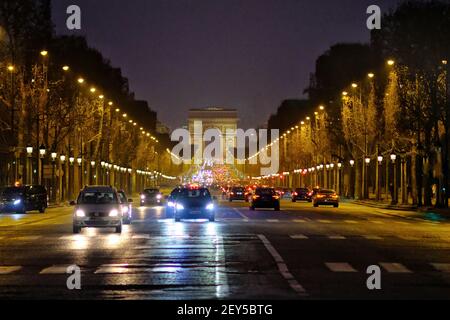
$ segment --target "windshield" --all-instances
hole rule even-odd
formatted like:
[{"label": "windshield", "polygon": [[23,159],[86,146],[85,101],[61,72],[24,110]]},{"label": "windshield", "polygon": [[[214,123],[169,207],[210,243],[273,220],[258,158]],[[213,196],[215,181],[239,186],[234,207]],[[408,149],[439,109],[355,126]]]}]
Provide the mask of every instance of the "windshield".
[{"label": "windshield", "polygon": [[6,196],[19,195],[23,195],[23,194],[25,190],[22,188],[7,188],[3,190],[2,195]]},{"label": "windshield", "polygon": [[207,189],[185,189],[180,192],[179,197],[187,199],[209,199],[212,197]]},{"label": "windshield", "polygon": [[118,200],[114,192],[85,192],[81,193],[78,200],[78,204],[117,204]]},{"label": "windshield", "polygon": [[233,192],[244,192],[244,188],[235,188],[234,187]]},{"label": "windshield", "polygon": [[273,189],[259,189],[255,192],[259,195],[273,195],[275,194],[275,190]]},{"label": "windshield", "polygon": [[145,192],[143,193],[148,194],[155,194],[159,193],[159,190],[157,189],[148,189],[143,191]]}]

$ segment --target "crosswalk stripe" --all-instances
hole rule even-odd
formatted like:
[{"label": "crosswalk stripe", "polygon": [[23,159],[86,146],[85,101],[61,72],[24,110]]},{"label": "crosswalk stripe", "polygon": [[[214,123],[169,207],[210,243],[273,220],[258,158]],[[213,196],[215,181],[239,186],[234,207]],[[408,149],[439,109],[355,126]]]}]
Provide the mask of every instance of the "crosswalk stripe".
[{"label": "crosswalk stripe", "polygon": [[364,235],[363,237],[368,240],[383,240],[383,238],[379,236],[371,235]]},{"label": "crosswalk stripe", "polygon": [[436,270],[441,272],[450,273],[450,263],[431,263],[431,264]]},{"label": "crosswalk stripe", "polygon": [[0,275],[4,275],[13,273],[18,271],[22,269],[22,267],[20,266],[1,266],[0,269]]},{"label": "crosswalk stripe", "polygon": [[327,237],[331,240],[345,240],[346,238],[345,236],[337,235],[334,235]]},{"label": "crosswalk stripe", "polygon": [[290,237],[293,239],[300,240],[298,239],[303,240],[310,239],[306,236],[301,234],[299,235],[291,235]]},{"label": "crosswalk stripe", "polygon": [[334,272],[357,272],[350,264],[346,263],[326,263],[327,268]]},{"label": "crosswalk stripe", "polygon": [[53,266],[45,268],[38,273],[40,274],[66,274],[67,272],[67,268],[71,265],[53,265]]},{"label": "crosswalk stripe", "polygon": [[330,220],[321,219],[316,221],[319,221],[317,222],[328,224],[332,223],[332,221]]},{"label": "crosswalk stripe", "polygon": [[146,234],[137,234],[139,235],[134,235],[133,234],[132,239],[144,239],[148,240],[150,239],[150,235]]},{"label": "crosswalk stripe", "polygon": [[357,224],[360,222],[353,220],[345,220],[345,223],[352,224]]},{"label": "crosswalk stripe", "polygon": [[412,271],[407,268],[403,265],[399,263],[380,263],[380,264],[387,272],[392,273],[412,273]]},{"label": "crosswalk stripe", "polygon": [[297,219],[293,220],[295,223],[306,223],[306,220],[302,219]]},{"label": "crosswalk stripe", "polygon": [[276,223],[281,222],[277,219],[267,219],[266,221],[269,223]]}]

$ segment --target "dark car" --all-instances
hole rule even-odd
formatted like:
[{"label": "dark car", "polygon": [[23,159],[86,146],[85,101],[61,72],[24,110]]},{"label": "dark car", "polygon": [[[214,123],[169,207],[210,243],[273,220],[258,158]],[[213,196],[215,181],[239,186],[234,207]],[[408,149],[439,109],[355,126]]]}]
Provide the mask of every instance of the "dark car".
[{"label": "dark car", "polygon": [[272,208],[276,211],[280,211],[280,196],[275,189],[271,188],[257,188],[255,191],[251,201],[250,208],[252,211],[258,208]]},{"label": "dark car", "polygon": [[160,191],[160,190],[155,188],[151,188],[149,189],[145,189],[140,195],[140,206],[151,205],[158,205],[162,204],[163,200],[163,196]]},{"label": "dark car", "polygon": [[166,213],[168,213],[173,214],[175,211],[175,206],[177,198],[180,193],[183,189],[181,188],[175,188],[175,190],[174,188],[168,197],[167,196],[166,207]]},{"label": "dark car", "polygon": [[118,193],[119,199],[122,205],[123,223],[123,224],[127,225],[131,224],[132,220],[132,199],[128,199],[127,195],[126,194],[123,190],[119,190]]},{"label": "dark car", "polygon": [[313,198],[313,206],[315,207],[319,207],[319,205],[332,205],[336,208],[340,207],[339,206],[339,197],[335,191],[326,189],[321,189]]},{"label": "dark car", "polygon": [[308,194],[309,200],[307,201],[311,202],[312,202],[312,201],[315,196],[320,190],[320,188],[313,188]]},{"label": "dark car", "polygon": [[24,214],[28,211],[38,210],[40,213],[44,213],[48,206],[47,190],[43,186],[37,185],[30,186],[8,187],[4,189],[1,194],[0,201],[0,212],[12,212]]},{"label": "dark car", "polygon": [[181,219],[187,219],[208,218],[211,222],[215,221],[215,206],[214,199],[207,188],[184,188],[186,189],[181,189],[177,196],[174,207],[174,211],[175,221],[181,221]]},{"label": "dark car", "polygon": [[310,201],[311,199],[310,195],[309,197],[310,190],[307,188],[296,188],[292,194],[292,202],[303,201]]},{"label": "dark car", "polygon": [[232,202],[238,200],[245,201],[246,199],[246,193],[245,188],[241,187],[234,187],[230,190],[229,195],[229,202]]}]

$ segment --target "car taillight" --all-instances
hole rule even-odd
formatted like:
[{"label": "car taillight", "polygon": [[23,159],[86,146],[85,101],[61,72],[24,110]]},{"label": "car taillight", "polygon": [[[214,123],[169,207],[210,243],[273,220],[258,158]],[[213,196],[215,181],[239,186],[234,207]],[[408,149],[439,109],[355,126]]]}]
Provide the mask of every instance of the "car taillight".
[{"label": "car taillight", "polygon": [[296,196],[299,194],[296,192],[294,192],[293,195]]},{"label": "car taillight", "polygon": [[319,194],[315,197],[320,198],[324,198],[324,195],[321,195]]},{"label": "car taillight", "polygon": [[280,197],[276,195],[274,195],[273,198],[274,199],[278,200]]},{"label": "car taillight", "polygon": [[257,199],[261,197],[259,195],[255,195],[254,194],[253,199]]}]

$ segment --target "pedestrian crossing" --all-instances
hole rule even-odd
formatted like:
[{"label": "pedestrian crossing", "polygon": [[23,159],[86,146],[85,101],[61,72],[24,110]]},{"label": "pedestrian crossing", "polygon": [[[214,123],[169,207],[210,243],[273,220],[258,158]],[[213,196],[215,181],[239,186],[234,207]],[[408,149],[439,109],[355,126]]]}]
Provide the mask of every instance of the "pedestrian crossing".
[{"label": "pedestrian crossing", "polygon": [[[184,268],[201,270],[222,268],[226,269],[225,265],[221,264],[195,265],[197,264],[183,265],[162,264],[104,264],[96,266],[84,266],[80,267],[82,274],[101,275],[109,275],[114,274],[118,275],[137,274],[166,273],[175,273]],[[436,273],[450,274],[450,263],[428,263],[418,266],[414,269],[404,264],[397,262],[380,262],[371,264],[380,266],[383,272],[390,274],[411,274],[427,272]],[[39,266],[41,267],[23,265],[13,266],[0,266],[0,277],[11,275],[21,275],[25,274],[30,275],[36,274],[41,276],[58,275],[65,275],[70,274],[69,267],[76,265],[65,264],[63,265]],[[326,271],[334,273],[366,273],[368,265],[361,268],[361,263],[355,264],[348,262],[325,262],[321,265],[319,264],[315,267],[320,271]]]},{"label": "pedestrian crossing", "polygon": [[[105,233],[101,234],[89,234],[65,235],[61,236],[55,235],[49,235],[47,236],[39,235],[11,237],[6,245],[10,246],[11,243],[28,245],[33,244],[41,244],[47,242],[62,244],[54,241],[59,241],[80,242],[89,240],[101,242],[106,241],[114,242],[115,241],[143,241],[158,240],[163,237],[183,239],[196,239],[214,237],[214,234],[210,235],[206,234],[205,235],[173,234],[168,235],[158,234],[140,234],[124,233],[120,235],[112,233]],[[416,236],[389,234],[382,235],[370,234],[350,234],[346,235],[340,234],[329,234],[323,233],[321,234],[295,234],[285,235],[294,240],[345,240],[362,240],[380,241],[393,239],[412,242],[419,242],[425,239],[428,241],[450,241],[450,235],[442,236],[437,236],[431,237],[428,235],[424,238]],[[252,237],[251,233],[245,236]],[[277,223],[276,220],[271,223]],[[0,240],[0,246],[3,244]],[[228,237],[233,237],[233,235]]]}]

